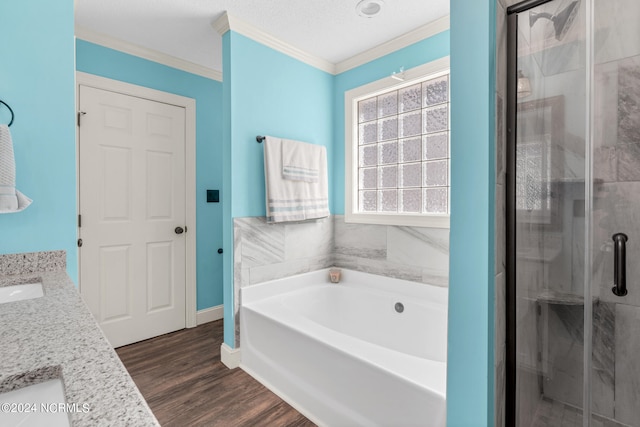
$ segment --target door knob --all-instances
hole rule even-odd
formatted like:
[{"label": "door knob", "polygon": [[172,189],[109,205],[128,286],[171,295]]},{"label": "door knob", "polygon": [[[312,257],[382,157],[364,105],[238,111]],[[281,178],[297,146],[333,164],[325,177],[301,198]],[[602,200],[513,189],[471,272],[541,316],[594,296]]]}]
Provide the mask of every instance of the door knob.
[{"label": "door knob", "polygon": [[176,234],[181,234],[185,231],[182,227],[178,226],[179,227],[176,227],[174,231],[175,231]]}]

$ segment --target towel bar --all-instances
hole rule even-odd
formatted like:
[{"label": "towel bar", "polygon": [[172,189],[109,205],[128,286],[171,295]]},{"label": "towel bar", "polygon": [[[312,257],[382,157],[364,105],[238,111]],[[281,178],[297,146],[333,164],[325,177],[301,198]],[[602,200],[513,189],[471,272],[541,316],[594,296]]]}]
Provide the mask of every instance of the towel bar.
[{"label": "towel bar", "polygon": [[256,140],[258,143],[262,143],[266,138],[266,136],[262,136],[258,135],[257,137],[256,135]]},{"label": "towel bar", "polygon": [[14,120],[15,115],[13,111],[10,106],[6,103],[4,101],[0,100],[0,104],[2,104],[6,106],[9,110],[11,114],[11,119],[9,123],[8,124],[9,128],[11,126]]}]

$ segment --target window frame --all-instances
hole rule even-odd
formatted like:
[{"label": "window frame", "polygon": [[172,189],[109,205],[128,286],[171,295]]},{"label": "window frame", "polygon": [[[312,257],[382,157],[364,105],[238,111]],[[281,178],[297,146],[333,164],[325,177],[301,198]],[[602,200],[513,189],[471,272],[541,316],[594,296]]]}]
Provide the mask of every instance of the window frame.
[{"label": "window frame", "polygon": [[[358,87],[345,92],[345,222],[354,223],[413,226],[439,228],[450,228],[450,203],[448,204],[449,214],[401,213],[358,212],[358,123],[358,101],[413,85],[420,81],[449,74],[449,91],[451,86],[450,73],[450,58],[447,56],[408,70],[404,71],[404,81],[400,81],[387,77]],[[449,202],[451,199],[451,163],[450,130],[451,102],[449,97],[449,174],[448,185]]]}]

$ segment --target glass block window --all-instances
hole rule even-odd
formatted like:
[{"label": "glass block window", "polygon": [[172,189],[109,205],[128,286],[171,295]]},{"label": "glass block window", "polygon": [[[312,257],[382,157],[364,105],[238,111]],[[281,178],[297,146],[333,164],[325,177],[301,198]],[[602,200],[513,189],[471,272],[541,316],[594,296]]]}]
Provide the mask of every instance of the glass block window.
[{"label": "glass block window", "polygon": [[360,99],[357,103],[357,134],[358,148],[357,152],[358,178],[358,212],[365,213],[449,214],[449,166],[450,162],[449,145],[449,73],[415,82],[403,87]]}]

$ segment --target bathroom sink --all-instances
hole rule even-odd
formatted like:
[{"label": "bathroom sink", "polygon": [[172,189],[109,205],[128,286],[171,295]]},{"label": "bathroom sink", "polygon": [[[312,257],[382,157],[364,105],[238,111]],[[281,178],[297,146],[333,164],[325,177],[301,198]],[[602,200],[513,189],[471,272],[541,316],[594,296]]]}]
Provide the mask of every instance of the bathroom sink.
[{"label": "bathroom sink", "polygon": [[44,296],[42,285],[39,281],[34,283],[20,284],[0,287],[0,304],[4,303],[37,298]]},{"label": "bathroom sink", "polygon": [[0,404],[2,409],[0,413],[0,425],[4,427],[32,426],[65,427],[71,426],[65,404],[66,402],[62,380],[57,378],[7,392],[0,395]]}]

